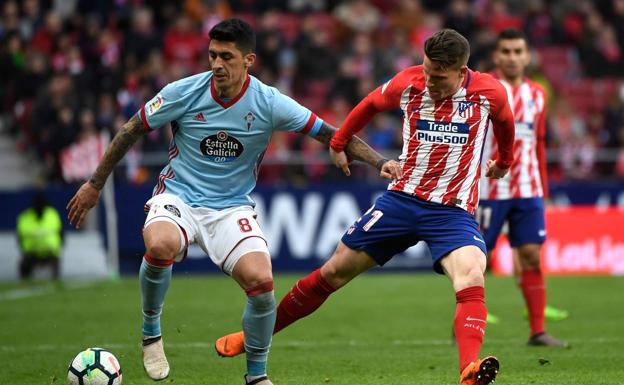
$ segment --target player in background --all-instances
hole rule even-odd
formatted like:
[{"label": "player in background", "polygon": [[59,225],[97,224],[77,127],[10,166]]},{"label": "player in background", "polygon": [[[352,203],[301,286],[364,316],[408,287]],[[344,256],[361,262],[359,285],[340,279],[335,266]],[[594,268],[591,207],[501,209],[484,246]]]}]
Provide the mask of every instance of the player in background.
[{"label": "player in background", "polygon": [[[505,88],[515,121],[514,163],[507,177],[495,180],[481,178],[481,203],[478,210],[477,217],[489,251],[493,251],[505,220],[509,225],[508,237],[517,257],[514,270],[527,307],[530,327],[529,345],[566,347],[568,343],[556,339],[545,332],[545,313],[546,297],[544,280],[540,265],[541,246],[546,236],[544,213],[544,200],[548,195],[547,171],[545,149],[546,117],[547,95],[541,86],[525,77],[525,70],[529,63],[530,57],[527,40],[522,32],[508,28],[498,36],[492,59],[496,68],[495,73]],[[484,151],[485,156],[496,155],[498,145],[488,137]]]},{"label": "player in background", "polygon": [[[348,172],[348,164],[344,149],[353,136],[370,122],[377,113],[398,108],[403,111],[403,148],[400,158],[401,176],[389,184],[388,189],[345,233],[331,258],[319,269],[297,282],[279,304],[274,332],[278,332],[297,320],[311,314],[335,291],[363,272],[376,265],[383,265],[394,256],[421,241],[426,241],[431,251],[435,271],[450,278],[456,297],[455,331],[459,353],[460,385],[484,385],[494,381],[500,365],[495,357],[478,358],[485,333],[487,312],[484,296],[484,273],[486,265],[486,247],[473,215],[478,203],[481,153],[488,125],[492,121],[494,134],[499,144],[498,158],[488,160],[485,175],[491,178],[502,178],[513,162],[514,124],[505,89],[493,76],[470,70],[467,66],[470,48],[468,41],[454,30],[446,29],[438,32],[425,42],[423,64],[406,69],[372,92],[355,107],[331,141],[330,154],[337,166]],[[243,352],[244,332],[238,332],[220,338],[215,345],[217,352],[224,356],[234,356]]]},{"label": "player in background", "polygon": [[[327,145],[336,130],[290,98],[248,74],[248,68],[254,63],[255,35],[249,24],[236,18],[220,22],[210,32],[209,54],[211,70],[168,84],[133,117],[126,123],[110,144],[92,178],[82,186],[68,204],[70,222],[79,229],[88,211],[96,204],[107,178],[117,163],[137,140],[147,132],[171,122],[173,132],[168,165],[161,171],[152,197],[145,205],[147,216],[143,230],[146,251],[139,271],[143,316],[143,363],[148,376],[155,380],[166,378],[170,369],[164,352],[160,322],[165,296],[170,283],[173,263],[184,259],[189,243],[197,243],[226,274],[231,275],[246,293],[247,300],[242,319],[242,326],[245,333],[244,348],[247,354],[246,384],[272,385],[265,371],[275,318],[275,304],[270,256],[264,236],[255,218],[254,203],[249,195],[255,186],[259,166],[273,131],[291,131],[305,134]],[[385,163],[382,173],[388,178],[399,173],[398,162],[389,163],[358,138],[353,138],[347,149],[349,157],[376,166]]]}]

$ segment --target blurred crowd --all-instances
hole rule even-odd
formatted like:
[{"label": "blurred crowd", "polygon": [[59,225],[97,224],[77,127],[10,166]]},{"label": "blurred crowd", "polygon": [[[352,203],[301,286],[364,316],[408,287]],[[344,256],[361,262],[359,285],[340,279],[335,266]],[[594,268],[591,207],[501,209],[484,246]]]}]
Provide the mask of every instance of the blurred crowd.
[{"label": "blurred crowd", "polygon": [[[112,135],[149,99],[169,82],[209,69],[207,32],[222,19],[235,16],[250,22],[257,30],[257,60],[251,73],[291,96],[337,127],[360,99],[399,70],[422,62],[422,43],[433,33],[443,27],[455,28],[470,40],[472,51],[470,68],[481,71],[491,71],[490,55],[497,33],[510,26],[526,31],[534,55],[529,75],[550,91],[548,139],[551,180],[624,177],[624,0],[581,1],[577,0],[333,0],[189,0],[176,2],[160,0],[0,0],[0,121],[17,140],[20,151],[35,153],[45,166],[45,177],[49,182],[62,181],[62,153],[70,146],[103,133]],[[322,181],[337,175],[320,144],[291,134],[274,135],[261,174],[261,183]],[[168,126],[150,133],[131,150],[118,177],[137,183],[150,182],[165,162],[171,132]],[[401,124],[398,112],[379,115],[362,135],[373,146],[388,155],[398,155],[401,147]]]}]

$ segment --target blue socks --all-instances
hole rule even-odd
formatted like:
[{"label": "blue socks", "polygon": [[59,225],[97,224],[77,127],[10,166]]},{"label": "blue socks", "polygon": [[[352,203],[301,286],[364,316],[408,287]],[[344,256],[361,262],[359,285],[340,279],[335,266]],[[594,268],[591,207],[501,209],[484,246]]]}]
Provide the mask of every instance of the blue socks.
[{"label": "blue socks", "polygon": [[142,299],[143,323],[142,330],[143,338],[161,336],[160,320],[165,296],[170,284],[172,272],[172,266],[160,267],[150,265],[144,258],[140,268],[139,276]]},{"label": "blue socks", "polygon": [[266,374],[266,367],[269,349],[271,342],[276,316],[276,305],[273,290],[257,295],[248,297],[242,321],[243,330],[245,334],[245,347],[247,362],[247,371],[248,379],[252,379]]}]

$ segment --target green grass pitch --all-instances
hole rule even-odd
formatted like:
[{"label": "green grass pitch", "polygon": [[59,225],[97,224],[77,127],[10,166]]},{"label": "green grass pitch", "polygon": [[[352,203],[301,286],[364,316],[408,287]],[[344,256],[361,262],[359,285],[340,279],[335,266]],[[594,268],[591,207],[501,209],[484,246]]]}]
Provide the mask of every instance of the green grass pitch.
[{"label": "green grass pitch", "polygon": [[[429,274],[368,274],[358,278],[336,294],[318,311],[275,336],[269,363],[269,374],[276,385],[425,385],[458,383],[457,352],[450,342],[454,295],[447,279]],[[154,384],[143,372],[139,345],[141,320],[138,278],[130,277],[119,281],[67,286],[0,284],[0,385],[40,385],[65,384],[67,366],[76,353],[88,347],[103,347],[113,352],[121,362],[125,385]],[[486,296],[489,310],[503,321],[488,327],[482,354],[494,354],[501,360],[501,371],[496,384],[528,384],[607,385],[624,384],[624,277],[548,277],[549,303],[570,311],[570,319],[547,325],[551,333],[570,342],[573,347],[564,350],[527,347],[528,325],[522,315],[523,301],[512,279],[489,276],[486,282]],[[225,359],[216,356],[212,344],[216,337],[239,329],[245,295],[232,280],[223,276],[189,276],[175,275],[167,298],[162,321],[165,346],[171,366],[171,377],[159,383],[168,385],[241,384],[245,368],[243,358]],[[276,275],[276,296],[279,300],[299,276]]]}]

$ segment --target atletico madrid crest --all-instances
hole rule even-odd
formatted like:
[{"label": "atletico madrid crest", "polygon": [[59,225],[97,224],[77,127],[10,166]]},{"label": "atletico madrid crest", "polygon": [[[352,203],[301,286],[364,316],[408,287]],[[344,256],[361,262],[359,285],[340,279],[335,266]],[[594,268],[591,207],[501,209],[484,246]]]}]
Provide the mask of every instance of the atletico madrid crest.
[{"label": "atletico madrid crest", "polygon": [[464,119],[468,119],[472,117],[474,113],[474,103],[469,101],[462,101],[458,103],[458,108],[459,116]]}]

